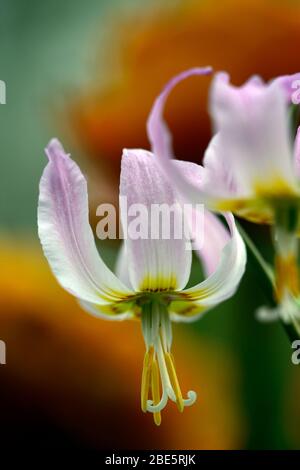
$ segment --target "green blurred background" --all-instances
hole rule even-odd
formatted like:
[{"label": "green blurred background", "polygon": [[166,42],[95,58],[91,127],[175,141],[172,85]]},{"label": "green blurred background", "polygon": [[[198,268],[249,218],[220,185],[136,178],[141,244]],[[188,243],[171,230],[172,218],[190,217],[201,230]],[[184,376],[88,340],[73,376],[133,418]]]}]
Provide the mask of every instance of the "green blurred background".
[{"label": "green blurred background", "polygon": [[[80,310],[75,301],[56,284],[43,257],[37,237],[36,212],[39,179],[46,162],[43,151],[51,136],[59,137],[86,173],[89,183],[92,225],[96,225],[95,208],[101,202],[116,202],[121,151],[123,147],[148,147],[144,125],[152,102],[166,80],[186,67],[208,65],[228,70],[237,85],[251,75],[259,72],[266,80],[278,75],[299,71],[300,3],[295,1],[236,1],[179,1],[95,0],[77,1],[0,0],[0,77],[7,85],[7,104],[0,105],[1,191],[0,216],[0,338],[7,344],[7,364],[0,366],[1,445],[32,445],[43,448],[244,449],[292,449],[300,446],[299,369],[291,363],[291,346],[281,324],[260,324],[254,318],[255,309],[267,300],[251,259],[238,293],[195,324],[175,326],[174,352],[185,389],[196,389],[199,397],[197,404],[182,415],[171,406],[163,416],[163,425],[157,430],[150,417],[139,411],[139,384],[143,355],[143,344],[138,323],[114,324],[93,318]],[[207,93],[209,80],[193,80],[179,87],[170,101],[166,115],[173,131],[177,157],[199,162],[210,137],[210,125],[207,112]],[[246,228],[264,253],[271,257],[269,229],[246,224]],[[119,244],[109,242],[101,246],[104,257],[112,267]],[[199,272],[195,264],[191,281],[198,282]]]}]

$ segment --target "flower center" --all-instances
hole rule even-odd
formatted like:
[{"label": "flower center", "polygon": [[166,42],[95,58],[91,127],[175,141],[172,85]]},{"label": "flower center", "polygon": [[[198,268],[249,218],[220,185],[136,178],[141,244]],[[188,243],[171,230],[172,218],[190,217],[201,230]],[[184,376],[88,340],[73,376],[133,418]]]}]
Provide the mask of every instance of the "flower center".
[{"label": "flower center", "polygon": [[177,403],[178,409],[182,412],[185,406],[191,406],[196,400],[197,396],[194,391],[189,391],[187,395],[188,399],[183,399],[177,376],[173,358],[171,353],[172,335],[171,323],[166,304],[162,302],[159,298],[153,297],[142,306],[142,330],[146,346],[146,352],[144,358],[141,389],[141,407],[143,412],[152,412],[156,426],[161,424],[161,411],[166,405],[169,399]]}]

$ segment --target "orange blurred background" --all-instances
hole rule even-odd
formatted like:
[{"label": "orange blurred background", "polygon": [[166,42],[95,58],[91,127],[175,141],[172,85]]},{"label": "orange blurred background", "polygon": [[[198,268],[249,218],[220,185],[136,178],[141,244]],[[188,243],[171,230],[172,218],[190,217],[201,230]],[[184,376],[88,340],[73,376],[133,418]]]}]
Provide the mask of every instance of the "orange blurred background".
[{"label": "orange blurred background", "polygon": [[[171,405],[163,415],[162,427],[154,427],[151,416],[142,414],[139,407],[140,377],[144,347],[138,322],[111,323],[91,317],[80,309],[75,300],[58,286],[44,258],[37,238],[36,211],[39,178],[45,165],[43,149],[52,136],[60,137],[83,169],[88,179],[93,227],[96,223],[95,208],[99,203],[117,201],[121,152],[124,147],[149,147],[145,131],[145,123],[154,98],[172,75],[188,67],[211,65],[217,70],[227,70],[237,85],[253,74],[261,74],[265,79],[299,71],[300,5],[299,1],[217,0],[148,1],[143,4],[135,0],[44,1],[3,0],[0,24],[0,78],[6,80],[8,93],[7,104],[0,107],[1,132],[0,213],[0,337],[7,345],[7,365],[0,365],[0,385],[1,417],[0,446],[19,445],[39,448],[146,449],[187,449],[298,448],[300,443],[298,420],[300,409],[297,398],[300,382],[298,369],[290,363],[290,345],[280,325],[260,325],[254,318],[254,310],[265,301],[250,265],[237,295],[195,324],[174,327],[174,354],[183,390],[194,389],[198,392],[197,405],[181,414]],[[180,158],[200,162],[211,135],[208,107],[208,90],[210,78],[193,78],[180,85],[171,97],[165,113],[173,133],[176,155]],[[118,246],[115,242],[101,245],[104,258],[113,266]],[[267,234],[248,225],[249,230],[267,252],[269,248]],[[199,274],[194,266],[191,281],[197,282]]]},{"label": "orange blurred background", "polygon": [[[260,74],[266,81],[278,75],[293,73],[299,70],[298,48],[300,25],[300,2],[247,0],[240,2],[236,0],[210,1],[186,0],[179,2],[168,2],[155,8],[147,7],[143,10],[124,17],[115,16],[107,36],[108,47],[100,52],[100,46],[95,47],[94,67],[90,69],[90,79],[84,89],[78,91],[69,103],[66,121],[85,154],[89,155],[100,170],[102,176],[118,183],[120,160],[123,148],[149,148],[146,134],[145,123],[154,99],[170,77],[187,68],[210,65],[217,71],[225,70],[230,73],[233,83],[240,84],[254,74]],[[174,136],[175,152],[178,158],[200,163],[212,133],[208,113],[208,92],[210,77],[192,78],[179,85],[167,105],[166,116]],[[99,51],[99,61],[97,61],[97,47]],[[100,60],[103,54],[106,61]]]}]

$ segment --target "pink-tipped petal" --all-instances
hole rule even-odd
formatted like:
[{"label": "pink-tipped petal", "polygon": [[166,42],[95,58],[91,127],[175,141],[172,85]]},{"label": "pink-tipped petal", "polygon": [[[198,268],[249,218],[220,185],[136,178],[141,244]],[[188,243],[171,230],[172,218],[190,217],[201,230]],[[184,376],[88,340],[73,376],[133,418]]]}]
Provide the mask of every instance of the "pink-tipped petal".
[{"label": "pink-tipped petal", "polygon": [[63,287],[81,300],[100,304],[121,300],[131,295],[130,291],[123,285],[104,263],[98,253],[91,228],[89,223],[87,185],[86,181],[79,168],[64,151],[58,140],[54,139],[49,144],[46,151],[49,161],[43,173],[40,183],[40,188],[38,210],[38,225],[39,235],[45,255],[56,278]]}]

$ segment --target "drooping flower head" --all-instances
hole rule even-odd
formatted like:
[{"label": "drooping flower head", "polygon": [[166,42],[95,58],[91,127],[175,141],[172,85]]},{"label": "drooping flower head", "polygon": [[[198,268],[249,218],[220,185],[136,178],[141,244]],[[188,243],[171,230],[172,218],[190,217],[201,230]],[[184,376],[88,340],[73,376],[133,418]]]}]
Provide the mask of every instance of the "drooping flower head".
[{"label": "drooping flower head", "polygon": [[[180,411],[195,402],[197,393],[190,391],[185,399],[181,391],[171,352],[172,336],[171,321],[192,321],[198,319],[205,312],[229,297],[235,292],[245,267],[245,247],[230,213],[224,214],[229,230],[211,213],[205,212],[204,227],[204,242],[199,253],[203,255],[204,267],[208,275],[207,279],[189,289],[185,289],[191,270],[191,240],[187,237],[177,238],[175,232],[175,221],[171,225],[169,238],[126,238],[118,259],[116,274],[107,267],[98,253],[89,220],[88,209],[87,183],[79,168],[64,151],[60,143],[53,138],[46,150],[49,161],[41,179],[38,212],[39,236],[52,271],[61,285],[78,299],[85,310],[99,317],[112,320],[140,319],[146,348],[142,377],[141,394],[141,410],[152,412],[157,426],[161,421],[161,412],[169,399],[176,402]],[[154,204],[174,205],[174,221],[182,210],[177,194],[163,173],[154,154],[143,150],[124,150],[121,171],[120,195],[127,198],[129,208],[137,202],[148,209]],[[192,165],[184,168],[187,178],[191,178],[197,168]],[[124,230],[129,216],[120,205],[122,222]]]},{"label": "drooping flower head", "polygon": [[299,130],[295,138],[291,119],[295,106],[299,101],[300,74],[280,77],[266,84],[260,77],[254,76],[239,88],[230,84],[228,75],[224,73],[217,73],[212,82],[210,97],[210,110],[215,133],[204,155],[203,166],[199,166],[202,176],[201,186],[196,180],[188,181],[183,171],[171,162],[172,153],[170,134],[163,118],[164,105],[171,90],[180,81],[192,75],[202,75],[202,69],[196,69],[186,71],[172,79],[155,102],[148,121],[148,132],[155,153],[163,169],[187,200],[206,203],[209,208],[215,211],[230,210],[235,214],[254,222],[272,224],[276,253],[275,267],[276,271],[275,289],[279,307],[278,314],[286,321],[293,321],[300,312],[300,293],[298,285],[297,252],[297,233],[299,229],[300,188],[299,179],[299,161],[300,135]]}]

